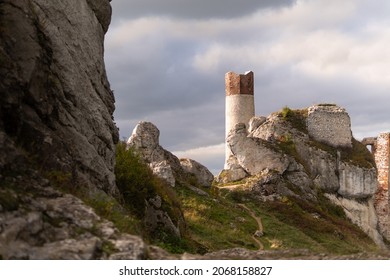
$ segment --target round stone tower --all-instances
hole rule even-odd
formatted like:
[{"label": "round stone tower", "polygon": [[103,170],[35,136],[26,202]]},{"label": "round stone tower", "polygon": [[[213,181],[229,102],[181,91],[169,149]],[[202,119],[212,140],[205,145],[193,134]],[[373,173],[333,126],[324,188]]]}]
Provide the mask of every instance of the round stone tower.
[{"label": "round stone tower", "polygon": [[[237,74],[233,72],[229,72],[225,74],[226,99],[225,116],[225,120],[226,122],[225,127],[226,131],[225,136],[227,137],[230,130],[234,128],[237,123],[244,123],[248,130],[248,124],[251,118],[255,116],[254,95],[254,75],[252,71],[249,71],[244,74]],[[225,153],[225,169],[229,169],[228,160],[231,155],[230,149],[226,144]]]}]

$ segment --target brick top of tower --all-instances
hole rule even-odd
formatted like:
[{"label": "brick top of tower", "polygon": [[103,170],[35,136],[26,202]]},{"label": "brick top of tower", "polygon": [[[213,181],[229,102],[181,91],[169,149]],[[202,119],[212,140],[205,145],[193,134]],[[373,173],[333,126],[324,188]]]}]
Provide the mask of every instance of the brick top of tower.
[{"label": "brick top of tower", "polygon": [[244,74],[237,74],[233,72],[229,72],[225,74],[225,76],[226,96],[235,95],[254,95],[254,75],[252,71],[249,71]]}]

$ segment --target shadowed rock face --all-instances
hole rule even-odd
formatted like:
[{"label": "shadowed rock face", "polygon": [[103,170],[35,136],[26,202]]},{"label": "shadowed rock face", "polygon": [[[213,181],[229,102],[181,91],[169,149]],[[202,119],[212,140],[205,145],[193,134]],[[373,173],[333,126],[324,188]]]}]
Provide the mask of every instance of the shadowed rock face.
[{"label": "shadowed rock face", "polygon": [[[117,193],[114,174],[115,144],[118,140],[118,131],[113,121],[114,98],[106,76],[103,57],[103,42],[111,17],[111,7],[108,0],[1,0],[0,5],[0,259],[137,259],[145,257],[146,244],[138,237],[122,233],[110,222],[98,216],[93,209],[75,196],[58,191],[57,187],[68,189],[83,186],[102,201],[112,201],[112,195]],[[55,174],[58,179],[48,180],[43,177],[51,178]]]},{"label": "shadowed rock face", "polygon": [[38,170],[59,170],[66,174],[71,174],[74,180],[90,187],[96,187],[110,193],[116,193],[114,172],[115,144],[118,139],[118,131],[113,121],[114,99],[105,71],[103,56],[103,42],[111,17],[111,8],[108,0],[89,1],[85,0],[5,0],[0,2],[0,93],[0,170],[21,170],[23,165],[31,167],[32,162]]}]

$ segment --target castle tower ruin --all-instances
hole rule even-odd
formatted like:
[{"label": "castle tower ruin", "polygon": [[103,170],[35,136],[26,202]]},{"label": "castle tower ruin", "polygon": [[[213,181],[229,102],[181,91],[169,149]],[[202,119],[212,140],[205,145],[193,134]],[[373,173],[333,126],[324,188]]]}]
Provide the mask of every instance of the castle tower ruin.
[{"label": "castle tower ruin", "polygon": [[377,138],[377,140],[373,148],[374,155],[377,167],[378,173],[378,190],[376,194],[375,205],[378,216],[379,222],[379,229],[380,231],[386,239],[390,240],[390,227],[389,194],[389,172],[390,150],[390,133],[381,133]]},{"label": "castle tower ruin", "polygon": [[[252,71],[249,71],[244,74],[237,74],[233,72],[229,72],[225,74],[226,107],[225,108],[225,127],[226,131],[224,136],[227,137],[230,130],[233,129],[236,124],[240,123],[244,123],[248,130],[248,125],[251,118],[255,116],[254,95],[254,75]],[[227,163],[230,156],[232,155],[229,147],[226,145],[225,152],[225,169],[228,169],[229,167]]]},{"label": "castle tower ruin", "polygon": [[372,137],[363,139],[362,143],[366,145],[370,145],[372,152],[374,156],[377,168],[378,175],[378,188],[377,192],[375,196],[375,206],[378,217],[379,225],[379,231],[386,239],[390,240],[390,210],[389,191],[390,151],[390,133],[381,133],[378,137],[374,138]]}]

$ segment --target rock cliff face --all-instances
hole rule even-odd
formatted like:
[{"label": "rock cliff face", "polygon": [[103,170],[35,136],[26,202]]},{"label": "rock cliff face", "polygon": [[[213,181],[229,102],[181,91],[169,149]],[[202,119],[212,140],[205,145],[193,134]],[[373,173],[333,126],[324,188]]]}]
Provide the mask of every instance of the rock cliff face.
[{"label": "rock cliff face", "polygon": [[31,167],[31,161],[38,170],[60,170],[64,173],[72,175],[73,180],[92,188],[98,188],[110,193],[116,193],[115,180],[113,172],[115,143],[118,139],[118,130],[113,122],[114,98],[107,79],[103,59],[103,42],[111,17],[111,8],[108,0],[89,1],[85,0],[55,0],[51,1],[37,0],[5,0],[0,2],[0,59],[1,63],[0,76],[0,150],[0,169],[5,170],[20,170],[23,162]]},{"label": "rock cliff face", "polygon": [[[241,180],[247,177],[248,189],[264,197],[272,185],[271,194],[296,195],[298,190],[299,196],[304,199],[316,199],[317,188],[326,193],[333,203],[342,206],[349,218],[358,225],[378,244],[383,245],[383,240],[377,229],[378,221],[376,216],[373,202],[377,187],[377,175],[373,158],[364,145],[352,138],[350,128],[349,117],[345,110],[334,105],[328,105],[302,110],[284,110],[279,113],[274,113],[265,120],[257,117],[253,119],[249,135],[243,124],[238,124],[229,134],[226,141],[233,155],[230,159],[230,169],[222,171],[217,180],[223,182]],[[338,124],[337,114],[341,114],[342,126]],[[328,123],[325,130],[320,128]],[[333,134],[341,136],[336,138]],[[330,118],[330,121],[322,118]]]},{"label": "rock cliff face", "polygon": [[[0,259],[84,259],[117,258],[136,259],[145,257],[146,246],[140,238],[122,233],[110,222],[98,216],[93,209],[71,194],[81,187],[87,193],[102,196],[99,201],[110,200],[117,192],[114,174],[115,144],[118,139],[118,131],[113,121],[114,98],[106,76],[103,57],[103,42],[111,17],[111,7],[108,0],[1,0],[0,5],[0,202]],[[62,188],[67,195],[57,189]]]}]

